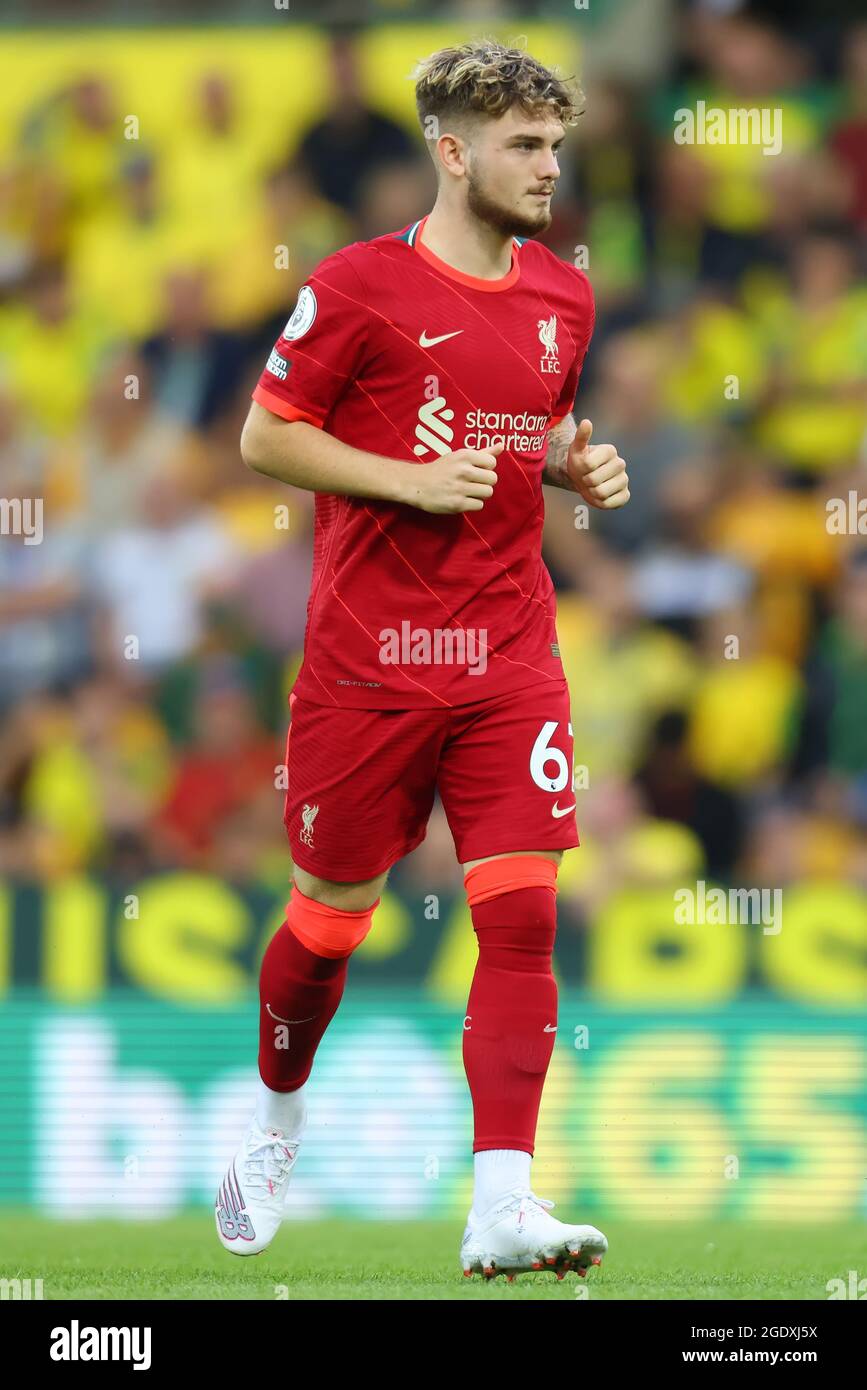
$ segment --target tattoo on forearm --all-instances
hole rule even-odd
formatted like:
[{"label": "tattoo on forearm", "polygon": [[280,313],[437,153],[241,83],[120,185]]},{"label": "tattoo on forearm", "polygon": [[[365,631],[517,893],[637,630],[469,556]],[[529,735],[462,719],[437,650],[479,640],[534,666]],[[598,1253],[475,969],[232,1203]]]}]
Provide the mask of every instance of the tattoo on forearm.
[{"label": "tattoo on forearm", "polygon": [[543,483],[574,491],[576,490],[566,471],[565,465],[571,443],[577,431],[577,424],[570,413],[549,433],[548,445],[542,477]]}]

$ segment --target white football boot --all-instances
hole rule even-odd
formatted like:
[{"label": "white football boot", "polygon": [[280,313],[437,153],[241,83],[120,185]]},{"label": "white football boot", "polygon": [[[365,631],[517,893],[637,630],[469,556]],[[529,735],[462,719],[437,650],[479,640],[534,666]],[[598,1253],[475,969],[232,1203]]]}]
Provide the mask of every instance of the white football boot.
[{"label": "white football boot", "polygon": [[271,1243],[285,1215],[285,1201],[292,1170],[296,1161],[300,1139],[285,1139],[282,1130],[271,1128],[262,1130],[254,1116],[239,1150],[229,1167],[216,1197],[215,1216],[218,1237],[222,1245],[232,1253],[246,1256],[258,1254]]},{"label": "white football boot", "polygon": [[607,1238],[593,1226],[565,1224],[549,1215],[549,1210],[555,1204],[525,1189],[515,1189],[501,1197],[480,1217],[471,1209],[461,1247],[461,1261],[465,1278],[479,1272],[487,1279],[503,1273],[511,1283],[519,1272],[552,1269],[561,1280],[570,1268],[584,1278],[589,1267],[600,1264],[608,1246]]}]

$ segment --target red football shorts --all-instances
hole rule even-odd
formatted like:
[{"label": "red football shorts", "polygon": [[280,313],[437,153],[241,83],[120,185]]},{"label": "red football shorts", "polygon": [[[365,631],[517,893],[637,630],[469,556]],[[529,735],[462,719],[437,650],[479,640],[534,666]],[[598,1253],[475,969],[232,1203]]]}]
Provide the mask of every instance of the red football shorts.
[{"label": "red football shorts", "polygon": [[573,743],[566,681],[449,709],[389,710],[324,707],[294,696],[286,756],[288,772],[284,819],[294,862],[313,875],[337,882],[361,882],[384,872],[423,841],[435,796],[439,793],[461,863],[511,851],[567,849],[578,845],[573,784]]}]

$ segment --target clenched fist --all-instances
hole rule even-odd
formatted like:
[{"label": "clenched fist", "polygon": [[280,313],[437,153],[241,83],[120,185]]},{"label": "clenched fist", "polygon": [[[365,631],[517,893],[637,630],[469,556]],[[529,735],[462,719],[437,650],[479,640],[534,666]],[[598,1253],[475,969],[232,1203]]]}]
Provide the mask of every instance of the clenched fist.
[{"label": "clenched fist", "polygon": [[575,488],[589,505],[599,509],[613,510],[621,507],[627,503],[630,497],[625,461],[618,455],[616,447],[610,444],[589,445],[593,427],[590,419],[584,419],[580,423],[570,446],[566,461],[566,471]]},{"label": "clenched fist", "polygon": [[458,513],[482,510],[486,500],[492,497],[497,480],[496,466],[505,444],[498,443],[485,450],[460,449],[449,453],[429,464],[409,466],[406,472],[407,481],[402,500],[421,510],[432,513]]}]

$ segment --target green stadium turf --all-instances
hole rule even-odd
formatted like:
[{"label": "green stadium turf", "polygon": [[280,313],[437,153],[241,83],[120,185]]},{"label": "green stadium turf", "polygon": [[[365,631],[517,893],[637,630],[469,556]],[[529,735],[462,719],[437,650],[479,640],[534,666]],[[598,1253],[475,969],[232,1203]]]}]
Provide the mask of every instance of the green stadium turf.
[{"label": "green stadium turf", "polygon": [[[339,1299],[422,1300],[573,1299],[584,1282],[571,1272],[560,1283],[552,1273],[522,1275],[512,1284],[463,1278],[457,1261],[461,1226],[437,1222],[291,1222],[282,1228],[271,1248],[261,1256],[239,1259],[223,1251],[217,1242],[210,1211],[160,1222],[131,1224],[105,1221],[60,1223],[10,1211],[3,1215],[0,1278],[42,1278],[44,1299],[293,1300]],[[684,1225],[669,1222],[650,1225],[602,1222],[611,1246],[602,1267],[591,1270],[586,1282],[590,1299],[617,1300],[827,1300],[827,1280],[847,1277],[851,1268],[867,1274],[867,1226],[863,1223],[806,1226]]]}]

